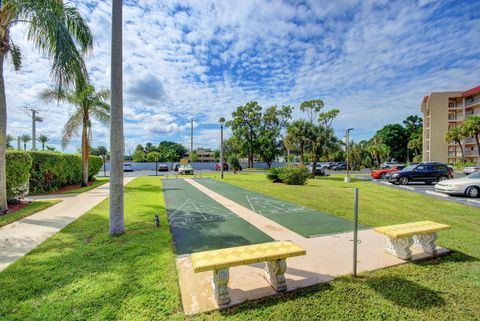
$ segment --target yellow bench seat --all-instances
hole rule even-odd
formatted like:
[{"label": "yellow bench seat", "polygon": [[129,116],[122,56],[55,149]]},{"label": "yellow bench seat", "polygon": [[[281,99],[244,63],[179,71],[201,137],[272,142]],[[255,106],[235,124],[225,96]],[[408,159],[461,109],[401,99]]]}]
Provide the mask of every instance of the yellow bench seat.
[{"label": "yellow bench seat", "polygon": [[194,272],[201,272],[213,270],[218,270],[236,266],[245,265],[262,262],[283,259],[295,256],[305,255],[306,251],[296,244],[290,241],[275,241],[277,242],[272,242],[221,249],[201,252],[192,254],[190,257],[193,265]]},{"label": "yellow bench seat", "polygon": [[373,229],[377,232],[385,235],[393,239],[411,237],[417,235],[427,234],[437,232],[443,230],[449,229],[450,225],[442,224],[430,221],[421,221],[412,223],[393,225],[380,227]]}]

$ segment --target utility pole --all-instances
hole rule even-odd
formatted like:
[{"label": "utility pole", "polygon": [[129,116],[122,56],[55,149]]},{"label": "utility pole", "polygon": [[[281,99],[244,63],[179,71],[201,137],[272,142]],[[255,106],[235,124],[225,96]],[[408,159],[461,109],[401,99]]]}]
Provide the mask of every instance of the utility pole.
[{"label": "utility pole", "polygon": [[29,111],[31,112],[32,124],[32,150],[36,150],[36,122],[43,122],[43,118],[37,116],[38,110],[34,108],[31,108]]},{"label": "utility pole", "polygon": [[352,129],[353,131],[353,128],[350,128],[346,130],[346,176],[344,179],[345,182],[350,182],[349,169],[350,162],[349,161],[349,143],[350,139],[349,134]]}]

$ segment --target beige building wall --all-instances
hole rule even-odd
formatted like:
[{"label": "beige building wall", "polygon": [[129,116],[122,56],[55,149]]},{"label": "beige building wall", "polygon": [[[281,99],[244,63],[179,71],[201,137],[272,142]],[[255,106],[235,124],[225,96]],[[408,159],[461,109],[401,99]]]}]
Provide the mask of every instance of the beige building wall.
[{"label": "beige building wall", "polygon": [[[480,92],[464,97],[465,93],[461,91],[453,92],[436,92],[424,97],[421,106],[421,110],[424,116],[423,145],[423,161],[437,161],[447,163],[454,163],[461,158],[461,153],[458,144],[451,142],[446,142],[444,138],[449,128],[460,126],[466,118],[475,115],[480,115]],[[479,161],[480,159],[477,147],[473,137],[468,137],[461,142],[464,149],[466,161]]]}]

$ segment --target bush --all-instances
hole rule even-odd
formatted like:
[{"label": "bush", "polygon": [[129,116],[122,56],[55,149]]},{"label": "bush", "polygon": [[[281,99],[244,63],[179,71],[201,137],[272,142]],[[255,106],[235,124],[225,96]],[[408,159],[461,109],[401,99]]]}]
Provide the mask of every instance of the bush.
[{"label": "bush", "polygon": [[[81,184],[82,178],[81,155],[66,154],[47,152],[33,151],[29,153],[32,158],[32,166],[30,172],[30,193],[35,194],[54,191],[66,185],[77,184]],[[92,179],[99,171],[103,163],[101,158],[97,156],[89,156],[89,179]]]},{"label": "bush", "polygon": [[305,166],[286,166],[288,167],[276,168],[272,168],[267,176],[267,178],[273,182],[280,182],[284,183],[288,185],[305,185],[307,181],[311,174]]},{"label": "bush", "polygon": [[29,187],[30,169],[32,165],[32,159],[30,155],[26,152],[14,151],[7,151],[6,156],[7,198],[8,203],[15,203],[19,202],[22,198],[28,195]]},{"label": "bush", "polygon": [[284,183],[288,185],[304,185],[307,183],[307,179],[310,177],[310,173],[306,167],[302,166],[297,167],[289,166],[290,167],[285,167],[281,169],[278,176],[280,180]]},{"label": "bush", "polygon": [[267,173],[267,178],[271,181],[275,183],[280,182],[281,182],[280,178],[279,177],[280,171],[281,173],[281,168],[271,168],[269,171],[268,175]]},{"label": "bush", "polygon": [[237,171],[242,169],[240,163],[239,159],[236,155],[232,155],[228,157],[228,161],[227,161],[230,167],[231,168],[236,171]]}]

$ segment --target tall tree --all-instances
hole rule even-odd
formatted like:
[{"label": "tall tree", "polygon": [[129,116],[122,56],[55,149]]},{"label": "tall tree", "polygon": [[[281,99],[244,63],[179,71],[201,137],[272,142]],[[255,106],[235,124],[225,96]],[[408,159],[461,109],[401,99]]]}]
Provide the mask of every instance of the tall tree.
[{"label": "tall tree", "polygon": [[109,229],[110,235],[118,235],[124,233],[124,201],[123,178],[124,141],[123,122],[123,90],[122,41],[122,0],[112,0],[112,37],[111,60],[111,114],[110,137],[111,160],[110,183],[110,200],[109,223]]},{"label": "tall tree", "polygon": [[110,107],[107,102],[111,93],[107,90],[96,91],[92,85],[87,85],[83,87],[79,86],[74,90],[66,90],[59,88],[49,88],[42,92],[41,97],[44,101],[50,102],[55,101],[62,101],[74,105],[76,109],[65,125],[63,130],[62,147],[65,148],[69,143],[72,137],[81,130],[82,171],[82,186],[88,186],[88,160],[90,144],[89,143],[92,125],[92,119],[95,119],[104,124],[108,125],[110,118]]},{"label": "tall tree", "polygon": [[309,143],[308,136],[309,131],[312,124],[307,121],[303,120],[295,120],[288,126],[285,141],[286,146],[291,150],[298,151],[300,158],[301,163],[304,164],[305,160],[305,151],[308,144]]},{"label": "tall tree", "polygon": [[232,114],[232,120],[227,122],[226,125],[231,127],[234,136],[236,136],[241,143],[242,148],[247,156],[248,162],[248,168],[253,168],[254,153],[257,149],[258,145],[258,134],[260,130],[262,114],[262,108],[256,101],[252,101],[243,106],[239,106]]},{"label": "tall tree", "polygon": [[478,163],[480,163],[480,116],[474,115],[476,116],[472,116],[468,117],[462,125],[462,130],[466,136],[473,136],[476,142],[478,155],[477,160]]},{"label": "tall tree", "polygon": [[9,54],[15,70],[20,70],[22,65],[22,55],[21,50],[17,43],[12,39],[11,28],[18,24],[25,24],[27,28],[27,39],[33,43],[43,54],[51,60],[51,74],[55,83],[60,87],[70,86],[87,79],[87,70],[84,63],[83,58],[92,48],[92,35],[85,21],[73,5],[59,0],[2,0],[0,4],[0,212],[8,211],[6,196],[6,165],[5,161],[6,153],[7,110],[5,86],[3,73],[5,60]]},{"label": "tall tree", "polygon": [[406,161],[407,155],[407,146],[409,137],[405,129],[402,125],[398,124],[390,124],[383,127],[383,128],[376,132],[375,137],[378,137],[388,148],[390,152],[389,157],[401,162]]},{"label": "tall tree", "polygon": [[28,149],[27,148],[27,143],[31,141],[32,139],[30,135],[26,134],[20,136],[20,140],[23,142],[24,146],[24,150]]},{"label": "tall tree", "polygon": [[267,163],[269,168],[276,157],[282,153],[282,137],[283,129],[287,126],[290,119],[291,119],[292,107],[283,105],[281,109],[276,106],[270,106],[262,115],[260,129],[258,135],[258,152],[262,160]]},{"label": "tall tree", "polygon": [[300,106],[300,110],[308,115],[308,119],[312,124],[317,118],[318,114],[324,106],[324,102],[321,100],[311,100],[303,102]]},{"label": "tall tree", "polygon": [[45,148],[45,144],[49,141],[49,137],[43,134],[42,134],[37,138],[37,142],[38,140],[42,145],[42,152]]},{"label": "tall tree", "polygon": [[449,129],[445,135],[445,140],[446,142],[450,142],[452,141],[456,143],[459,147],[461,152],[462,163],[466,162],[465,161],[464,152],[462,141],[465,137],[465,133],[463,129],[458,127],[454,127],[454,128]]}]

